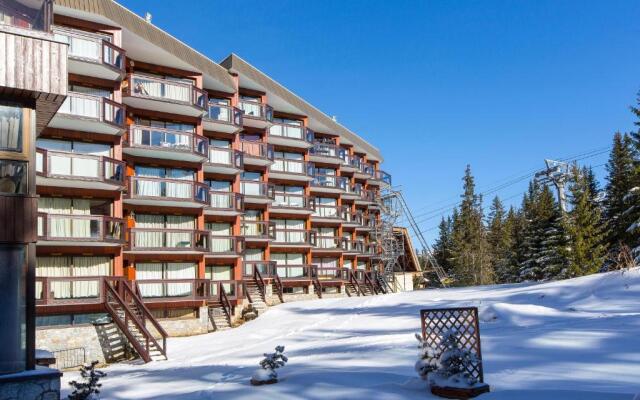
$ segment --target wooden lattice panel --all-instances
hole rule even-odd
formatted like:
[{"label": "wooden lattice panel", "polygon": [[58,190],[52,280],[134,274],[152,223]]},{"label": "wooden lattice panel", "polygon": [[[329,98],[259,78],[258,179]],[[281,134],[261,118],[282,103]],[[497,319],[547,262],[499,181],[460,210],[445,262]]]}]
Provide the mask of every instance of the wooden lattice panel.
[{"label": "wooden lattice panel", "polygon": [[435,349],[439,349],[443,334],[453,329],[457,330],[460,346],[473,353],[476,357],[478,361],[469,365],[467,372],[479,382],[483,382],[483,374],[479,326],[478,319],[478,311],[476,307],[468,307],[464,308],[455,308],[425,309],[421,310],[422,334],[424,340],[428,346]]}]

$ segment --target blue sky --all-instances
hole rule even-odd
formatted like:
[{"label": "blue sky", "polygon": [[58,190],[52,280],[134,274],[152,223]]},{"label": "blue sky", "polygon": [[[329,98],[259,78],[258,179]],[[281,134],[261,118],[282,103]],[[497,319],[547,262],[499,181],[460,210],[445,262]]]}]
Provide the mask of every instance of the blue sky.
[{"label": "blue sky", "polygon": [[[318,0],[168,1],[121,0],[122,4],[140,15],[151,11],[155,24],[218,62],[234,52],[380,148],[385,158],[384,169],[393,174],[394,184],[401,186],[428,239],[433,239],[441,213],[448,213],[461,194],[461,179],[466,163],[471,164],[480,192],[543,166],[543,158],[569,157],[609,146],[613,132],[631,130],[633,119],[628,110],[640,88],[640,1],[436,1]],[[496,192],[508,202],[518,204],[527,183],[526,179]],[[606,153],[580,161],[598,166],[606,162]],[[596,169],[602,177],[604,166]],[[188,8],[177,3],[193,5]]]}]

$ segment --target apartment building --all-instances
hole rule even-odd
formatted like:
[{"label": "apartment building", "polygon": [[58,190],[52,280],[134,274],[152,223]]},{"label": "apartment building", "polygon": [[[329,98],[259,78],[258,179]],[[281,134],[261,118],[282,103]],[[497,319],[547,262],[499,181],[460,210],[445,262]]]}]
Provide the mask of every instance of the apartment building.
[{"label": "apartment building", "polygon": [[67,97],[37,138],[35,158],[37,203],[36,288],[37,322],[43,344],[66,328],[85,325],[108,315],[145,361],[164,354],[166,335],[199,333],[228,327],[248,303],[261,311],[267,304],[301,298],[370,294],[387,291],[378,274],[378,249],[373,232],[380,217],[379,190],[391,184],[391,176],[381,169],[382,157],[379,150],[233,53],[218,64],[111,0],[55,0],[51,30],[55,41],[68,45]]}]

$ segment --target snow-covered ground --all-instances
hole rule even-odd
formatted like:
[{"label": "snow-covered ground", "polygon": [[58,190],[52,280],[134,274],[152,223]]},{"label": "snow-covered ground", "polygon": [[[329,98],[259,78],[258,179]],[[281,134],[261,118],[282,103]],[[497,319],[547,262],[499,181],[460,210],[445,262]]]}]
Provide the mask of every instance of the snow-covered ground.
[{"label": "snow-covered ground", "polygon": [[[617,272],[543,284],[489,286],[458,289],[430,290],[379,296],[321,300],[289,303],[272,308],[261,317],[238,328],[218,333],[184,338],[172,338],[168,340],[169,360],[142,365],[116,365],[105,369],[109,376],[103,380],[102,399],[429,399],[425,382],[417,378],[414,368],[418,350],[414,334],[420,330],[419,309],[429,307],[476,306],[480,308],[485,381],[491,385],[493,393],[480,396],[481,400],[559,399],[566,400],[633,400],[635,393],[640,393],[640,268],[623,273]],[[273,352],[275,345],[284,345],[290,362],[279,373],[281,383],[253,388],[248,382],[264,352]],[[76,376],[67,373],[63,378],[63,384]]]}]

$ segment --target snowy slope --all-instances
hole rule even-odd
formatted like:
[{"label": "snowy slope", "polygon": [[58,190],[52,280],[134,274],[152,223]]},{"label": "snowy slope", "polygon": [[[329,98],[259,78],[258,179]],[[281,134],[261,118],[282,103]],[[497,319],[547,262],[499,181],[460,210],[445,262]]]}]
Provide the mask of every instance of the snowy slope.
[{"label": "snowy slope", "polygon": [[[640,393],[640,268],[623,273],[615,272],[538,285],[508,285],[421,291],[382,296],[319,300],[284,304],[273,308],[259,318],[233,330],[193,337],[168,339],[169,360],[142,365],[117,365],[106,369],[102,399],[419,399],[428,398],[426,384],[417,378],[413,368],[417,355],[414,333],[420,331],[419,310],[425,307],[474,305],[480,307],[485,379],[495,393],[480,396],[481,400],[502,399],[632,400],[635,393]],[[282,382],[272,386],[251,387],[249,380],[264,352],[270,352],[279,344],[285,345],[290,362],[279,374]],[[63,384],[76,376],[65,373]]]}]

